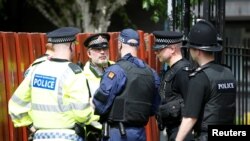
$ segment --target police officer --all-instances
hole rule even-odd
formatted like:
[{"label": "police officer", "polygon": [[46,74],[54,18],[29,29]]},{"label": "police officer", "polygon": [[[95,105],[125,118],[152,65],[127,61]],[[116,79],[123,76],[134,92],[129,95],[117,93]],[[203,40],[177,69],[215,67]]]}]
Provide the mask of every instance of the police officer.
[{"label": "police officer", "polygon": [[51,56],[52,57],[54,53],[54,50],[51,43],[47,43],[46,46],[46,50],[44,54],[36,59],[36,60],[32,62],[32,63],[29,67],[24,73],[24,77],[26,76],[33,67],[47,60],[48,58],[49,60]]},{"label": "police officer", "polygon": [[103,140],[116,141],[146,141],[146,136],[144,127],[147,123],[150,116],[154,115],[158,106],[160,102],[160,97],[158,93],[158,89],[160,82],[159,78],[156,72],[152,70],[149,66],[140,59],[136,57],[139,44],[139,35],[135,30],[131,29],[125,29],[121,31],[118,40],[118,48],[121,59],[119,60],[113,65],[107,68],[102,78],[100,86],[97,90],[94,96],[93,101],[95,108],[95,113],[101,116],[104,131],[103,136]]},{"label": "police officer", "polygon": [[188,132],[193,128],[196,136],[196,140],[207,141],[208,139],[208,125],[217,125],[234,124],[235,113],[236,109],[235,105],[236,95],[236,81],[230,69],[229,68],[215,63],[215,58],[213,52],[217,52],[222,50],[222,46],[217,43],[217,35],[216,30],[213,25],[209,22],[204,20],[199,20],[191,29],[188,38],[188,42],[186,46],[189,49],[191,57],[199,66],[194,72],[190,74],[190,79],[189,83],[188,96],[185,105],[182,122],[175,141],[182,141]]},{"label": "police officer", "polygon": [[[188,77],[189,73],[186,69],[191,67],[190,62],[183,58],[181,49],[182,43],[182,39],[183,35],[179,32],[169,31],[154,31],[153,34],[155,37],[155,44],[153,48],[155,52],[156,56],[160,62],[165,63],[169,66],[166,72],[162,78],[160,88],[161,103],[158,114],[157,119],[160,130],[162,130],[166,127],[167,136],[169,141],[175,140],[178,130],[178,128],[181,122],[181,111],[184,105],[184,101],[186,98],[187,86],[189,79]],[[191,140],[191,133],[187,139],[187,140]]]},{"label": "police officer", "polygon": [[[36,129],[33,140],[59,140],[82,141],[84,133],[81,126],[75,126],[81,123],[89,124],[90,118],[93,114],[93,110],[90,106],[89,102],[88,91],[86,83],[86,79],[81,68],[71,62],[75,48],[76,34],[80,31],[78,28],[70,27],[62,27],[47,34],[49,43],[52,43],[54,50],[54,54],[52,58],[38,65],[29,73],[16,90],[9,101],[9,113],[13,122],[15,127],[28,126],[32,129]],[[76,133],[73,128],[77,127],[77,131],[81,131]]]},{"label": "police officer", "polygon": [[[86,77],[89,91],[89,97],[92,98],[95,92],[99,86],[101,78],[104,72],[104,69],[111,65],[112,64],[114,64],[114,62],[109,60],[109,43],[110,35],[107,33],[97,33],[99,34],[94,34],[90,36],[84,41],[84,45],[87,49],[87,55],[90,59],[85,64],[83,72]],[[97,141],[101,139],[101,133],[102,125],[98,122],[99,118],[99,116],[97,115],[93,115],[91,125],[86,126],[87,138],[88,141]]]}]

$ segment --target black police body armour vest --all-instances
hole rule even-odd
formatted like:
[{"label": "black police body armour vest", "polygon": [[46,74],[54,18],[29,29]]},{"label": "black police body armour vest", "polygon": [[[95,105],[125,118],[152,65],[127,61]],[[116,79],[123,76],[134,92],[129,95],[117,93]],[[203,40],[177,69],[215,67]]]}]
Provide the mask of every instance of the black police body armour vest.
[{"label": "black police body armour vest", "polygon": [[177,99],[183,98],[181,94],[173,89],[172,87],[172,83],[174,79],[177,72],[186,67],[190,68],[190,64],[187,60],[183,59],[179,61],[175,64],[171,70],[167,71],[161,83],[160,89],[160,93],[163,104],[166,103],[170,102]]},{"label": "black police body armour vest", "polygon": [[113,105],[109,114],[109,121],[119,121],[136,126],[143,126],[147,124],[149,117],[151,113],[152,100],[153,98],[155,85],[154,84],[154,79],[152,71],[149,67],[141,68],[140,68],[136,66],[132,63],[128,61],[120,61],[116,63],[116,64],[120,65],[124,70],[127,76],[127,81],[124,89],[120,95],[116,96],[115,101],[114,99]]},{"label": "black police body armour vest", "polygon": [[209,63],[209,65],[208,66],[203,68],[202,71],[205,72],[210,83],[210,94],[206,96],[205,100],[204,111],[201,126],[201,130],[203,130],[207,131],[207,125],[226,124],[234,124],[234,120],[236,111],[236,82],[234,77],[230,69],[220,65],[216,64]]}]

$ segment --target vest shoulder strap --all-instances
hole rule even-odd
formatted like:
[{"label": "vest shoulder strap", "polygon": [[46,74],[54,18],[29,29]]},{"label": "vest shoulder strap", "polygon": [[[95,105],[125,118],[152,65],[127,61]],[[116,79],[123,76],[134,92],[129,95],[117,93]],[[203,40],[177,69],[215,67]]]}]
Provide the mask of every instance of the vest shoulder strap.
[{"label": "vest shoulder strap", "polygon": [[37,65],[45,61],[46,60],[42,60],[40,61],[35,62],[31,65],[33,66]]},{"label": "vest shoulder strap", "polygon": [[72,70],[75,74],[81,73],[82,71],[82,69],[77,65],[73,63],[69,63],[68,65]]},{"label": "vest shoulder strap", "polygon": [[188,76],[192,77],[196,75],[197,74],[210,66],[211,66],[211,63],[208,63],[200,67],[198,67],[198,68],[193,71],[195,72],[193,72]]}]

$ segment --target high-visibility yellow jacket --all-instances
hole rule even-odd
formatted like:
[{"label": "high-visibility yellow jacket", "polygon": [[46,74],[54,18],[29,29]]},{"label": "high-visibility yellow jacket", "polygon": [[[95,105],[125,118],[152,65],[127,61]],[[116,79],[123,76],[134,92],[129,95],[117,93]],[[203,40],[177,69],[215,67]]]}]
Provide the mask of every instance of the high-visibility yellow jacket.
[{"label": "high-visibility yellow jacket", "polygon": [[[90,61],[87,61],[85,65],[84,66],[83,72],[87,79],[90,92],[91,96],[89,97],[93,97],[94,94],[97,89],[99,88],[100,82],[102,75],[103,74],[98,74],[98,72],[94,69],[89,69],[91,68],[90,65]],[[90,124],[93,125],[95,128],[100,129],[103,127],[101,125],[96,122],[99,120],[99,116],[97,115],[95,115],[91,117],[91,121],[94,121]],[[110,65],[115,63],[116,62],[110,61],[109,62]]]},{"label": "high-visibility yellow jacket", "polygon": [[93,114],[93,108],[90,107],[89,99],[88,90],[86,83],[86,79],[83,73],[81,68],[76,65],[65,60],[59,59],[52,59],[46,61],[39,65],[33,68],[32,72],[29,73],[16,90],[13,95],[9,101],[9,113],[13,122],[15,127],[25,126],[32,123],[37,128],[72,128],[76,122],[88,124],[92,121],[90,119]]}]

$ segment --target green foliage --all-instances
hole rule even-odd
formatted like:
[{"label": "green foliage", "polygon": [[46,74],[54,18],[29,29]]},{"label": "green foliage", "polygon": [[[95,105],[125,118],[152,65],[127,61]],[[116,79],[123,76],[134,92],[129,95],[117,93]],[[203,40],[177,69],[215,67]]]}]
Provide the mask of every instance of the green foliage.
[{"label": "green foliage", "polygon": [[151,17],[151,18],[155,23],[159,22],[160,19],[166,19],[167,17],[166,10],[167,12],[168,3],[167,5],[167,0],[143,0],[142,3],[142,8],[148,11],[151,10],[149,11],[153,11],[153,13]]},{"label": "green foliage", "polygon": [[129,27],[137,29],[135,28],[137,28],[136,25],[134,25],[126,12],[125,8],[123,7],[121,7],[117,12],[117,14],[121,17],[120,20],[121,18],[123,25],[124,23],[124,27]]}]

